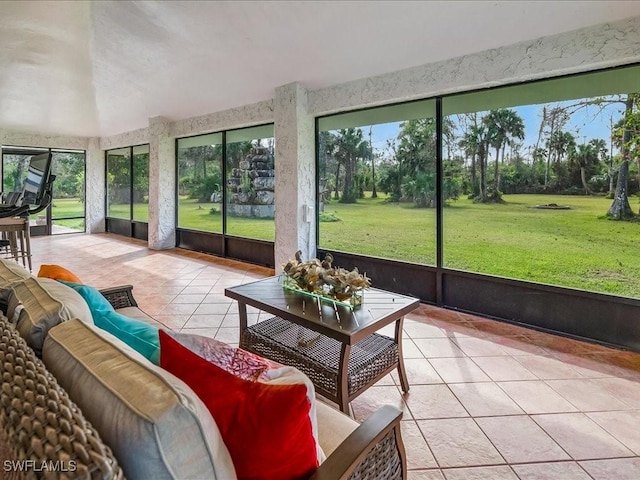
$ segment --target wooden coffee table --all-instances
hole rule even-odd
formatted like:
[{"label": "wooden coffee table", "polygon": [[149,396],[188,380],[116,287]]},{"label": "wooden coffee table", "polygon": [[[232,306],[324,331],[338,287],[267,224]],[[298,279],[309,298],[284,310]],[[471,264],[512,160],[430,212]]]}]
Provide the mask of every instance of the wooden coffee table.
[{"label": "wooden coffee table", "polygon": [[[312,381],[318,393],[337,403],[343,412],[348,413],[349,403],[385,375],[397,368],[403,392],[408,392],[409,388],[402,355],[402,331],[404,316],[419,306],[418,299],[373,288],[365,290],[363,303],[352,309],[348,307],[284,288],[280,277],[277,276],[225,289],[225,295],[238,301],[240,324],[240,347],[283,364],[294,366],[304,372]],[[249,327],[247,322],[247,304],[275,316]],[[395,333],[393,339],[375,332],[395,321]]]}]

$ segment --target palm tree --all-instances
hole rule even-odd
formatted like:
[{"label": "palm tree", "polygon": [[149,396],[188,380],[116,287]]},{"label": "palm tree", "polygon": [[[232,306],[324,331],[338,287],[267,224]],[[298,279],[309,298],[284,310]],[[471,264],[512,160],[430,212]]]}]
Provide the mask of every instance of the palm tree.
[{"label": "palm tree", "polygon": [[359,128],[348,128],[339,130],[335,138],[335,154],[336,158],[344,167],[344,176],[343,193],[340,202],[345,203],[355,203],[358,196],[358,192],[354,182],[357,168],[357,162],[359,158],[364,158],[368,151],[368,146],[367,142],[363,140],[363,131]]},{"label": "palm tree", "polygon": [[524,140],[524,123],[522,119],[515,110],[501,108],[492,110],[482,119],[488,128],[488,140],[491,147],[495,148],[496,152],[494,170],[494,194],[497,200],[499,195],[500,187],[499,164],[500,150],[506,148],[507,143],[515,139]]}]

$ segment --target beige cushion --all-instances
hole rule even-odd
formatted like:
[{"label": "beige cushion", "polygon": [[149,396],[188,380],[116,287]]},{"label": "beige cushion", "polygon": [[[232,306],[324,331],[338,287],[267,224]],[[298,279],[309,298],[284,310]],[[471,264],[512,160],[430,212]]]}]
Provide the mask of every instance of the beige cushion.
[{"label": "beige cushion", "polygon": [[48,332],[53,326],[72,318],[78,318],[88,322],[92,322],[91,314],[87,304],[76,291],[60,283],[50,279],[27,278],[27,279],[13,286],[8,302],[7,317],[16,323],[18,331],[37,355],[41,354],[43,342]]},{"label": "beige cushion", "polygon": [[6,301],[10,294],[12,286],[24,280],[33,276],[30,272],[16,262],[4,259],[0,259],[0,301]]},{"label": "beige cushion", "polygon": [[319,443],[324,453],[327,457],[359,426],[358,422],[346,415],[318,400],[316,403],[317,408],[316,412],[317,416],[319,435]]},{"label": "beige cushion", "polygon": [[[0,415],[0,458],[4,460],[17,460],[34,462],[26,475],[20,475],[21,471],[10,468],[3,462],[4,475],[0,474],[0,478],[89,478],[97,480],[122,479],[122,471],[108,446],[103,443],[98,433],[86,419],[69,397],[17,332],[5,319],[0,319],[0,371],[3,380]],[[44,464],[56,465],[57,475],[44,469],[33,471]],[[70,473],[59,473],[63,469]]]},{"label": "beige cushion", "polygon": [[59,382],[112,449],[127,478],[161,479],[165,478],[226,480],[235,478],[235,472],[229,453],[220,436],[219,431],[208,410],[188,386],[174,376],[154,365],[118,339],[94,326],[72,319],[51,329],[43,348],[43,359],[48,369],[57,377]]}]

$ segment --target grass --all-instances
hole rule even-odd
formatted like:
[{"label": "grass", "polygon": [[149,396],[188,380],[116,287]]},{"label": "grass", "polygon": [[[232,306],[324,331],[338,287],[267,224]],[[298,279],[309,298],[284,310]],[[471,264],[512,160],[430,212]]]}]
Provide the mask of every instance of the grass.
[{"label": "grass", "polygon": [[[607,220],[604,216],[612,201],[599,197],[532,195],[505,195],[506,204],[474,204],[468,199],[457,200],[444,210],[444,266],[450,268],[640,298],[640,264],[637,260],[637,240],[640,236],[640,224]],[[407,204],[385,203],[383,199],[367,198],[354,205],[330,204],[324,208],[343,220],[338,224],[320,224],[320,247],[426,264],[435,265],[435,209],[415,209]],[[548,203],[571,206],[571,210],[543,210],[531,207]],[[637,211],[637,202],[632,206]]]},{"label": "grass", "polygon": [[[454,200],[444,211],[444,266],[448,268],[632,297],[640,298],[640,264],[637,260],[637,246],[640,235],[640,223],[616,222],[603,218],[612,201],[602,197],[521,195],[504,195],[505,204],[475,204],[467,199]],[[384,195],[372,200],[367,192],[367,198],[358,200],[357,204],[341,204],[337,202],[326,204],[321,218],[319,247],[428,265],[436,265],[436,213],[434,209],[417,209],[410,204],[386,202]],[[220,204],[202,203],[181,198],[179,208],[179,226],[203,231],[222,232],[222,213],[211,214],[211,207],[221,211]],[[273,241],[275,234],[273,220],[229,217],[227,228],[230,235]],[[549,203],[571,206],[570,210],[546,210],[531,208],[537,205]],[[633,198],[632,207],[636,212],[639,204]],[[146,209],[147,205],[136,205],[135,209]],[[128,206],[121,210],[128,218]],[[112,212],[122,206],[115,205]]]}]

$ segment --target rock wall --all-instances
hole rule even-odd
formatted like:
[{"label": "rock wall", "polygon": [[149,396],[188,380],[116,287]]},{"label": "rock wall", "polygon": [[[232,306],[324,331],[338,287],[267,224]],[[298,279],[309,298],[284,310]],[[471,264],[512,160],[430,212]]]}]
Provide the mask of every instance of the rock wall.
[{"label": "rock wall", "polygon": [[267,147],[254,147],[246,157],[239,162],[238,168],[233,168],[227,182],[227,186],[229,194],[229,203],[226,211],[233,216],[268,218],[273,218],[275,209],[274,203],[275,175],[274,157]]}]

